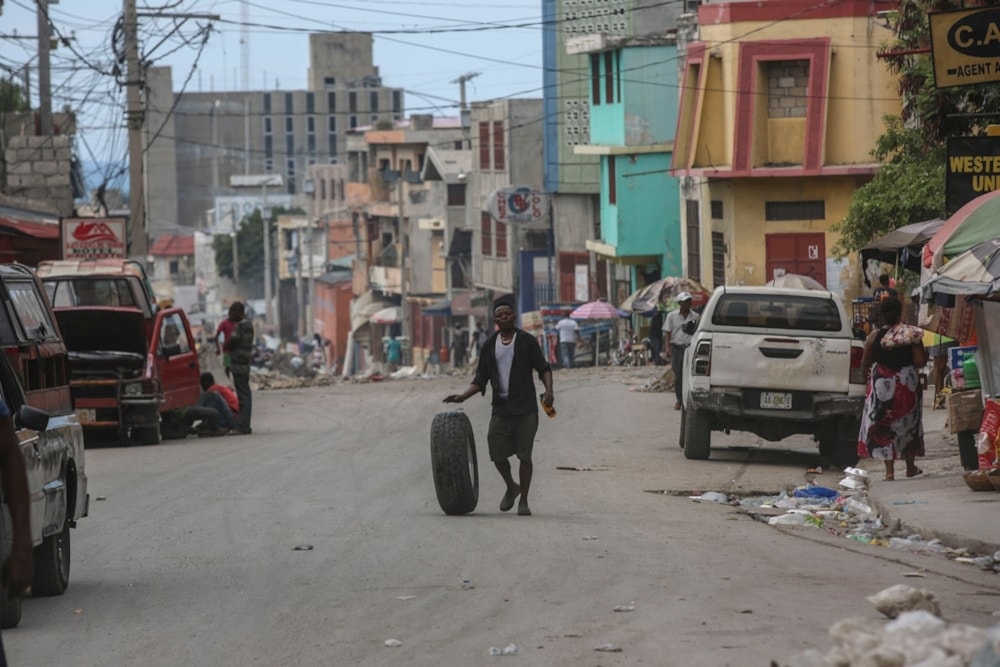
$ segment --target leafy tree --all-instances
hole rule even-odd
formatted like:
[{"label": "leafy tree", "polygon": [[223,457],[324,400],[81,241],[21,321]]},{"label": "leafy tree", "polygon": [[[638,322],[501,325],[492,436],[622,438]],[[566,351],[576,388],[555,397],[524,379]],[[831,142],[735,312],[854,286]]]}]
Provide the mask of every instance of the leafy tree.
[{"label": "leafy tree", "polygon": [[23,112],[30,111],[30,103],[25,97],[21,86],[8,79],[6,80],[0,80],[0,113]]},{"label": "leafy tree", "polygon": [[871,155],[884,165],[870,181],[855,192],[846,217],[833,228],[842,235],[833,252],[840,256],[855,252],[876,238],[900,226],[945,215],[945,163],[948,137],[980,135],[990,120],[988,114],[1000,111],[1000,87],[989,85],[939,89],[934,86],[933,63],[930,48],[929,13],[989,5],[988,1],[960,0],[901,0],[896,15],[895,38],[881,48],[890,71],[898,76],[898,91],[902,100],[901,115],[884,117],[885,129]]},{"label": "leafy tree", "polygon": [[[239,269],[239,284],[250,294],[260,295],[264,293],[264,268],[263,223],[261,211],[257,209],[240,221],[236,238]],[[229,235],[216,235],[213,240],[216,268],[218,275],[232,279],[234,275],[233,266],[233,238]],[[275,223],[278,215],[285,214],[305,215],[305,211],[299,208],[287,209],[280,207],[274,207],[268,226],[270,234],[271,250],[272,288],[277,278],[277,255],[279,251],[276,242],[276,230]]]}]

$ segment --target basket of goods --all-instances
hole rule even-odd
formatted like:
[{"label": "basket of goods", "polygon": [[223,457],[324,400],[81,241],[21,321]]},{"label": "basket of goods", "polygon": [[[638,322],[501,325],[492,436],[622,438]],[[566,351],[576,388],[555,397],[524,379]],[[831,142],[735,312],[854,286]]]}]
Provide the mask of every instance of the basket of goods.
[{"label": "basket of goods", "polygon": [[966,471],[963,476],[968,487],[974,491],[993,491],[994,487],[988,475],[989,471],[985,470]]},{"label": "basket of goods", "polygon": [[993,468],[986,471],[988,480],[991,484],[992,488],[996,491],[1000,491],[1000,468]]}]

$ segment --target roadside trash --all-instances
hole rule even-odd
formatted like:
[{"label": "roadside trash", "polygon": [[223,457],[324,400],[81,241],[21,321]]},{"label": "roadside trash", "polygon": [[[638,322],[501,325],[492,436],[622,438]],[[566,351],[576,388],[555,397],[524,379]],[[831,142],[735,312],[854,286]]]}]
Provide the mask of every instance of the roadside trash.
[{"label": "roadside trash", "polygon": [[636,607],[636,602],[632,601],[627,605],[619,605],[614,607],[613,610],[615,612],[630,612],[635,611]]},{"label": "roadside trash", "polygon": [[82,608],[77,608],[73,610],[73,614],[77,615],[82,614],[83,610]]},{"label": "roadside trash", "polygon": [[518,650],[515,644],[512,643],[502,649],[494,646],[489,647],[488,652],[489,656],[513,655],[517,654]]},{"label": "roadside trash", "polygon": [[715,502],[725,504],[729,502],[729,497],[725,494],[717,492],[707,492],[697,496],[690,496],[690,499],[696,502],[705,501]]},{"label": "roadside trash", "polygon": [[742,507],[768,507],[774,505],[787,497],[783,494],[773,496],[761,496],[747,497],[740,499],[739,504]]},{"label": "roadside trash", "polygon": [[309,544],[300,544],[292,548],[293,551],[308,551],[313,549],[313,545]]},{"label": "roadside trash", "polygon": [[927,501],[907,500],[896,500],[891,503],[893,505],[908,505],[923,504],[927,504]]},{"label": "roadside trash", "polygon": [[588,541],[595,540],[599,538],[596,536],[592,536],[588,535],[583,537],[583,540]]},{"label": "roadside trash", "polygon": [[97,496],[95,499],[95,501],[106,501],[106,497],[102,496]]},{"label": "roadside trash", "polygon": [[841,487],[852,490],[861,490],[867,488],[869,480],[867,471],[857,468],[849,467],[844,469],[845,477],[838,483]]},{"label": "roadside trash", "polygon": [[474,587],[472,584],[470,579],[463,579],[461,586],[462,589],[473,589]]},{"label": "roadside trash", "polygon": [[873,513],[871,507],[864,502],[855,498],[848,498],[845,502],[844,506],[845,510],[853,514],[856,514],[862,516],[868,516]]},{"label": "roadside trash", "polygon": [[840,495],[837,490],[819,486],[809,486],[796,488],[793,493],[793,497],[802,498],[827,498],[832,499],[836,498]]},{"label": "roadside trash", "polygon": [[602,652],[609,652],[618,653],[622,652],[622,648],[611,644],[600,644],[594,648],[595,651]]},{"label": "roadside trash", "polygon": [[384,641],[384,645],[388,647],[397,647],[402,646],[402,642],[397,639],[388,639]]},{"label": "roadside trash", "polygon": [[957,562],[971,564],[985,570],[992,570],[995,562],[993,557],[989,556],[982,556],[973,558],[965,557],[960,557],[953,559]]},{"label": "roadside trash", "polygon": [[416,596],[412,595],[404,595],[394,598],[397,600],[405,601],[407,600],[411,600],[416,598]]},{"label": "roadside trash", "polygon": [[794,513],[791,513],[769,518],[767,523],[770,525],[800,525],[798,526],[810,525],[810,514]]},{"label": "roadside trash", "polygon": [[605,467],[577,466],[556,466],[556,470],[577,471],[606,471],[609,469]]},{"label": "roadside trash", "polygon": [[901,574],[904,577],[918,578],[922,578],[926,576],[922,573],[918,572],[905,572]]},{"label": "roadside trash", "polygon": [[931,613],[940,618],[941,613],[936,596],[930,591],[919,589],[903,584],[897,584],[867,598],[879,612],[891,618],[895,618],[905,611],[923,610]]},{"label": "roadside trash", "polygon": [[806,474],[820,474],[824,473],[822,467],[813,467],[815,468],[810,468],[806,470]]}]

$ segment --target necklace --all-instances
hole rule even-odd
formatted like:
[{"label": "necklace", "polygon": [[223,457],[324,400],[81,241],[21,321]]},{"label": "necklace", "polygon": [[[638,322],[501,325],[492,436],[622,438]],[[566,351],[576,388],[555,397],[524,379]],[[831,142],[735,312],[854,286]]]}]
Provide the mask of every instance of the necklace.
[{"label": "necklace", "polygon": [[500,337],[502,344],[508,344],[513,340],[514,334],[512,331],[509,336],[501,332]]}]

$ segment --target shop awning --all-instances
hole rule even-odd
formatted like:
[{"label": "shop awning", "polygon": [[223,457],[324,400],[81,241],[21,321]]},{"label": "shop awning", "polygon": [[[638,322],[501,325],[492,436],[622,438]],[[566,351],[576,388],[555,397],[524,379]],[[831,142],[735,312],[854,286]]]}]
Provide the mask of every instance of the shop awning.
[{"label": "shop awning", "polygon": [[452,313],[451,307],[452,301],[447,299],[439,300],[421,308],[422,314],[426,316],[450,316]]},{"label": "shop awning", "polygon": [[370,290],[360,296],[351,303],[351,323],[352,331],[356,331],[369,322],[369,320],[373,315],[381,310],[392,306],[393,304],[376,299]]},{"label": "shop awning", "polygon": [[0,217],[0,228],[4,231],[14,231],[29,236],[41,239],[58,239],[60,234],[60,229],[57,223],[34,222],[6,217]]}]

